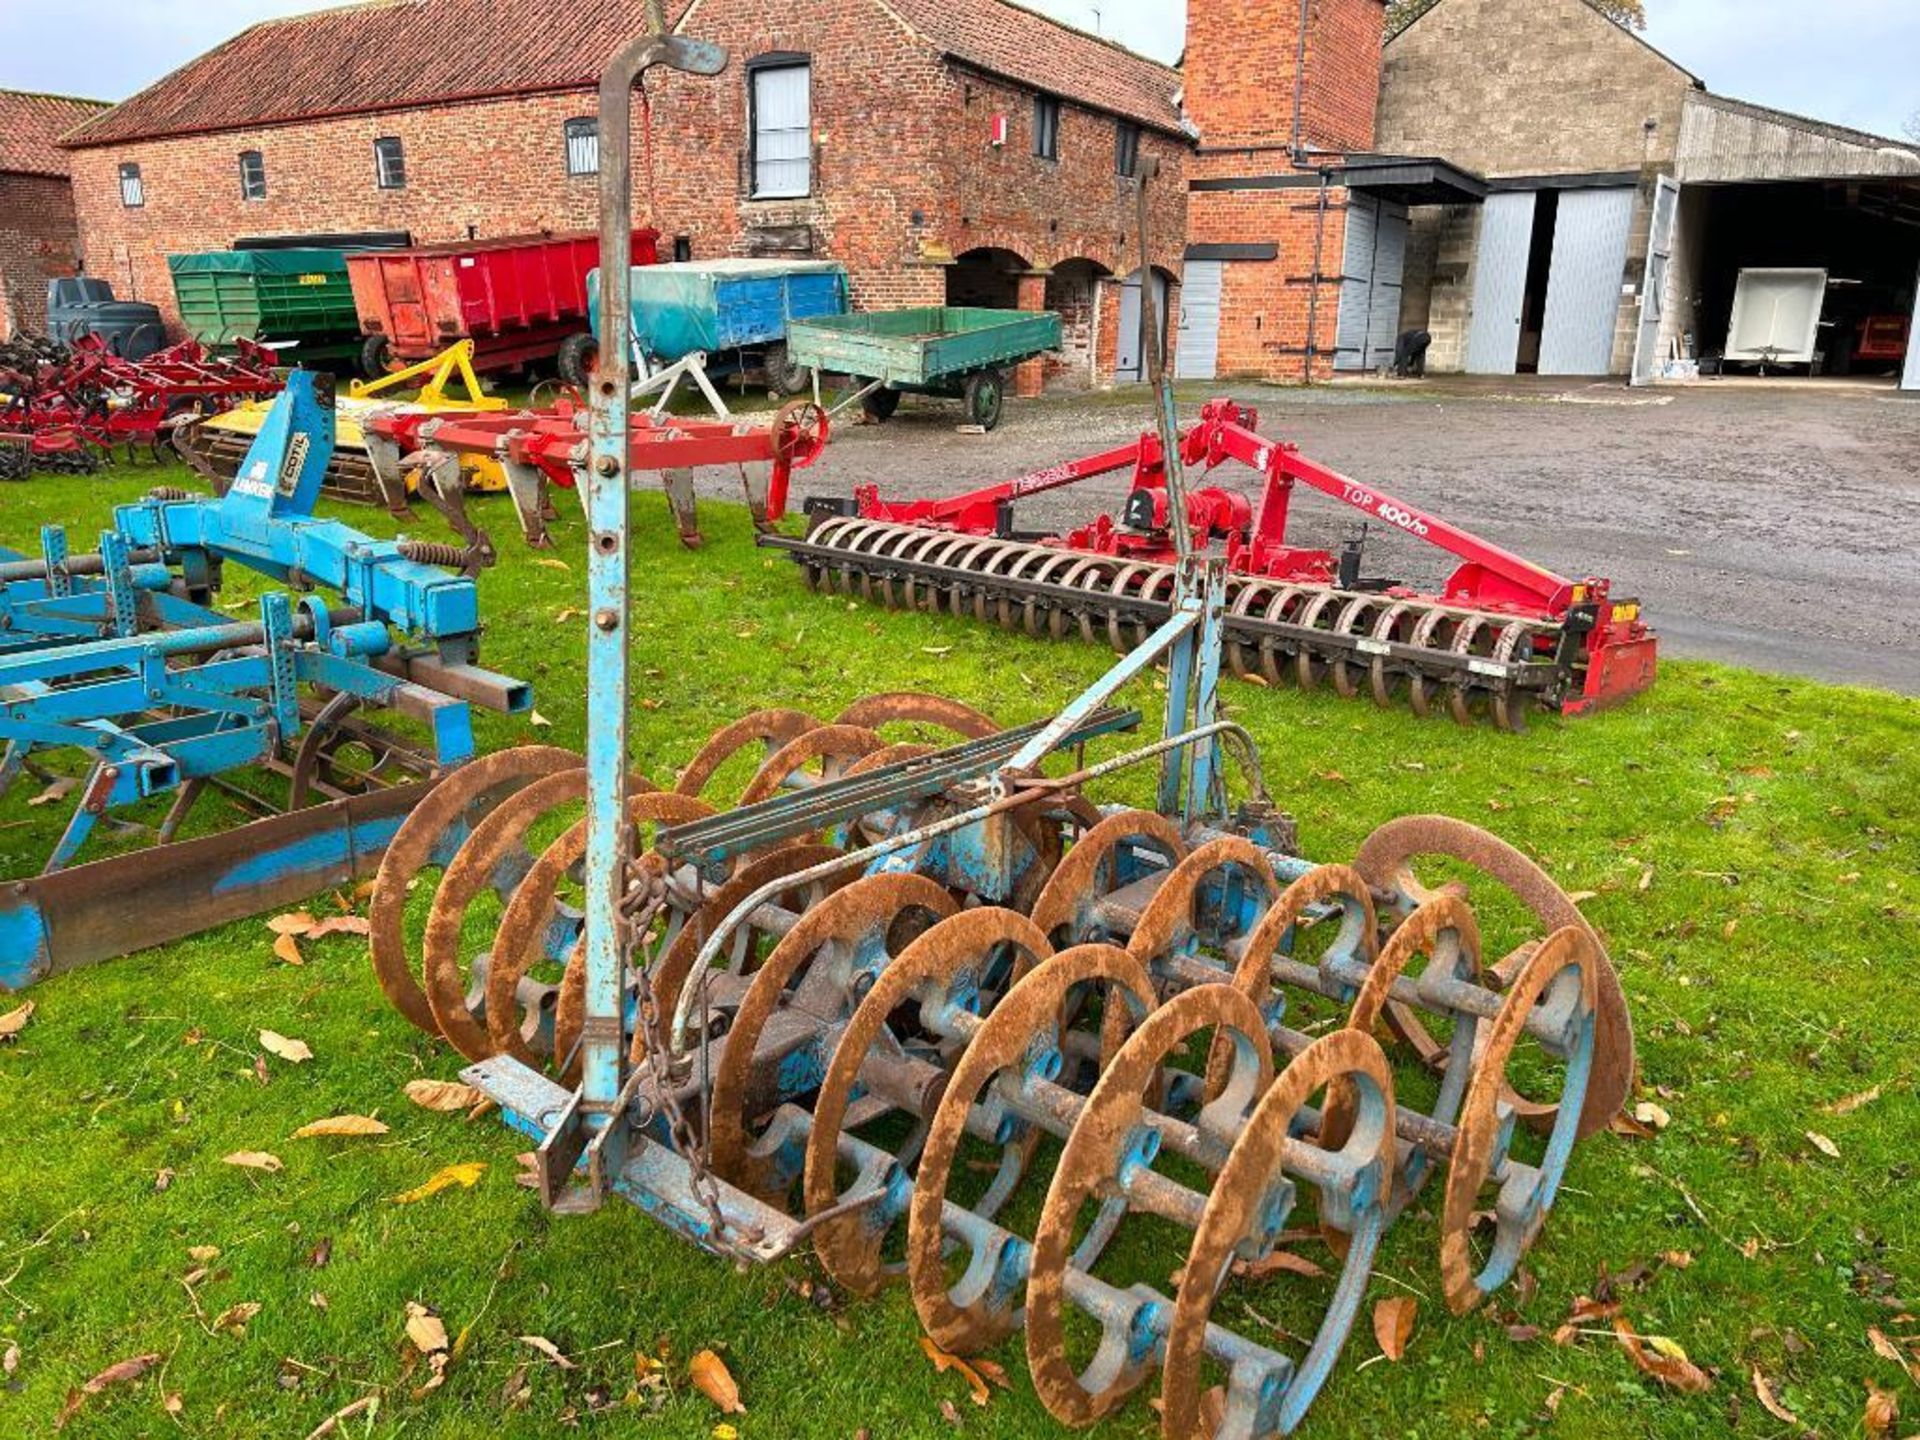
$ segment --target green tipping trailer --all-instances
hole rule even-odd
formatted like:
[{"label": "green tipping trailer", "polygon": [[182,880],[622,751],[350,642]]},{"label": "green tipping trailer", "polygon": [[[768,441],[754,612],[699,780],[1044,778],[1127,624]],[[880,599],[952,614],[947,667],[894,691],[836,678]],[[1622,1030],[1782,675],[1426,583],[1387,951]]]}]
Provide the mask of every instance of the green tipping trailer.
[{"label": "green tipping trailer", "polygon": [[244,339],[289,349],[285,359],[308,367],[357,358],[361,343],[360,326],[343,249],[291,248],[177,254],[167,257],[182,325],[192,337],[213,348]]},{"label": "green tipping trailer", "polygon": [[891,417],[903,392],[962,398],[971,422],[991,431],[1001,417],[1008,372],[1017,364],[1060,347],[1063,322],[1058,314],[981,308],[923,307],[816,317],[792,322],[787,336],[791,363],[812,367],[818,373],[846,375],[867,383],[861,401],[868,414],[881,421]]}]

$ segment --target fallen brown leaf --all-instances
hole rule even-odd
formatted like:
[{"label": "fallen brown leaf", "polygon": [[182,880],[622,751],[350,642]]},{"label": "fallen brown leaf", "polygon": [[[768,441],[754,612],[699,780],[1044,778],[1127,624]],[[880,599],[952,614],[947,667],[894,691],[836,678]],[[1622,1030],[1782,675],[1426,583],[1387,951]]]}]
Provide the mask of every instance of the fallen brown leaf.
[{"label": "fallen brown leaf", "polygon": [[20,1363],[21,1353],[19,1345],[15,1343],[9,1343],[4,1352],[0,1354],[0,1374],[10,1376],[17,1372]]},{"label": "fallen brown leaf", "polygon": [[292,966],[303,966],[305,962],[294,935],[288,933],[278,934],[273,943],[273,953],[282,962]]},{"label": "fallen brown leaf", "polygon": [[537,556],[534,560],[535,564],[548,568],[570,573],[572,568],[567,562],[556,557],[546,556]]},{"label": "fallen brown leaf", "polygon": [[1286,1250],[1276,1250],[1256,1262],[1236,1262],[1233,1272],[1237,1277],[1250,1280],[1258,1280],[1277,1273],[1288,1273],[1310,1278],[1321,1278],[1326,1274],[1325,1269],[1308,1258]]},{"label": "fallen brown leaf", "polygon": [[922,1335],[919,1342],[922,1351],[940,1374],[952,1369],[969,1387],[971,1400],[977,1406],[985,1406],[990,1400],[991,1392],[987,1382],[974,1366],[964,1360],[945,1351],[928,1336]]},{"label": "fallen brown leaf", "polygon": [[335,934],[370,935],[370,919],[351,914],[330,917],[316,923],[308,933],[306,938],[317,940]]},{"label": "fallen brown leaf", "polygon": [[449,1113],[467,1110],[486,1098],[474,1087],[458,1082],[417,1078],[403,1087],[407,1098],[416,1105],[435,1112]]},{"label": "fallen brown leaf", "polygon": [[1643,1125],[1652,1127],[1655,1131],[1664,1130],[1671,1122],[1671,1114],[1663,1106],[1651,1101],[1643,1101],[1636,1105],[1633,1112],[1634,1118]]},{"label": "fallen brown leaf", "polygon": [[1869,1381],[1867,1385],[1867,1398],[1863,1413],[1862,1423],[1866,1434],[1876,1440],[1889,1434],[1899,1414],[1898,1397],[1892,1392],[1883,1390]]},{"label": "fallen brown leaf", "polygon": [[36,808],[55,803],[73,791],[80,784],[76,777],[58,777],[53,780],[42,790],[27,800],[28,807]]},{"label": "fallen brown leaf", "polygon": [[471,1188],[478,1183],[488,1167],[486,1162],[466,1162],[445,1167],[420,1186],[395,1196],[393,1202],[402,1204],[415,1203],[454,1186]]},{"label": "fallen brown leaf", "polygon": [[184,1412],[184,1398],[178,1391],[166,1395],[163,1400],[163,1408],[169,1416],[177,1418]]},{"label": "fallen brown leaf", "polygon": [[228,1307],[215,1318],[212,1327],[215,1332],[229,1332],[239,1336],[244,1335],[248,1323],[259,1314],[262,1308],[261,1302],[243,1302]]},{"label": "fallen brown leaf", "polygon": [[0,1016],[0,1041],[11,1041],[22,1032],[36,1010],[36,1002],[29,1001],[16,1008]]},{"label": "fallen brown leaf", "polygon": [[991,1360],[983,1358],[975,1358],[969,1362],[973,1369],[995,1386],[1002,1389],[1011,1390],[1012,1384],[1004,1367]]},{"label": "fallen brown leaf", "polygon": [[962,1428],[963,1424],[960,1413],[949,1399],[941,1399],[939,1408],[942,1418],[955,1428]]},{"label": "fallen brown leaf", "polygon": [[1877,1101],[1882,1096],[1882,1087],[1876,1085],[1868,1090],[1848,1096],[1822,1107],[1824,1113],[1835,1116],[1844,1116]]},{"label": "fallen brown leaf", "polygon": [[352,1138],[377,1136],[389,1133],[389,1127],[372,1117],[347,1114],[322,1119],[303,1126],[294,1132],[292,1138]]},{"label": "fallen brown leaf", "polygon": [[220,1247],[211,1245],[198,1245],[188,1248],[189,1257],[197,1263],[204,1265],[219,1257],[222,1252]]},{"label": "fallen brown leaf", "polygon": [[536,1335],[523,1335],[518,1337],[520,1342],[533,1348],[547,1358],[557,1367],[563,1370],[574,1370],[576,1366],[550,1339]]},{"label": "fallen brown leaf", "polygon": [[1830,1158],[1840,1159],[1841,1153],[1836,1143],[1828,1137],[1821,1133],[1809,1130],[1805,1132],[1807,1140],[1820,1152]]},{"label": "fallen brown leaf", "polygon": [[1411,1296],[1395,1296],[1378,1301],[1373,1312],[1373,1330],[1382,1352],[1390,1362],[1398,1362],[1403,1356],[1414,1327],[1417,1314],[1417,1300]]},{"label": "fallen brown leaf", "polygon": [[694,1386],[724,1414],[746,1413],[737,1384],[723,1360],[708,1348],[699,1352],[689,1361],[689,1374]]},{"label": "fallen brown leaf", "polygon": [[1661,1383],[1684,1393],[1701,1394],[1711,1389],[1712,1379],[1689,1359],[1685,1351],[1675,1342],[1663,1336],[1644,1337],[1637,1335],[1624,1320],[1616,1317],[1613,1325],[1622,1345],[1638,1368]]},{"label": "fallen brown leaf", "polygon": [[100,1393],[114,1385],[137,1380],[163,1358],[158,1352],[131,1357],[106,1368],[70,1392],[53,1428],[57,1431],[63,1428],[81,1408],[87,1398]]},{"label": "fallen brown leaf", "polygon": [[405,1330],[408,1337],[420,1353],[427,1355],[448,1350],[450,1342],[444,1322],[425,1306],[409,1301],[406,1306]]},{"label": "fallen brown leaf", "polygon": [[1752,1386],[1756,1397],[1767,1412],[1781,1422],[1798,1427],[1801,1423],[1798,1416],[1784,1406],[1775,1395],[1771,1384],[1756,1365],[1751,1372]]},{"label": "fallen brown leaf", "polygon": [[269,930],[276,935],[287,936],[299,936],[308,934],[316,924],[314,916],[305,910],[280,914],[271,918],[266,922]]},{"label": "fallen brown leaf", "polygon": [[268,1152],[244,1151],[223,1156],[223,1163],[243,1168],[249,1168],[272,1172],[278,1172],[284,1169],[283,1162],[276,1156]]},{"label": "fallen brown leaf", "polygon": [[314,1058],[313,1051],[305,1042],[289,1038],[271,1030],[261,1030],[258,1038],[263,1048],[278,1058],[294,1063],[306,1063]]},{"label": "fallen brown leaf", "polygon": [[1651,1126],[1641,1123],[1631,1114],[1624,1110],[1615,1115],[1609,1126],[1612,1133],[1638,1139],[1651,1139],[1657,1134]]}]

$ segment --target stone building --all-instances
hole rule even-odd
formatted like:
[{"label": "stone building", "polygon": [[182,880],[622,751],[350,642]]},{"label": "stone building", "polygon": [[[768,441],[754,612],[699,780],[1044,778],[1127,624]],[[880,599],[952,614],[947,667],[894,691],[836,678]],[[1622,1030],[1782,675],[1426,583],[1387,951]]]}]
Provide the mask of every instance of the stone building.
[{"label": "stone building", "polygon": [[1920,159],[1907,144],[1712,95],[1699,78],[1581,0],[1442,0],[1386,45],[1376,144],[1387,152],[1438,154],[1486,181],[1483,201],[1415,208],[1408,232],[1401,324],[1432,332],[1429,368],[1487,374],[1632,375],[1641,380],[1688,372],[1698,361],[1745,366],[1732,332],[1745,271],[1799,272],[1817,330],[1807,370],[1894,372],[1890,335],[1911,319],[1920,259]]},{"label": "stone building", "polygon": [[9,338],[18,330],[40,333],[45,327],[47,279],[74,274],[81,252],[70,178],[70,156],[58,143],[60,137],[106,108],[103,102],[17,91],[0,91],[0,338]]}]

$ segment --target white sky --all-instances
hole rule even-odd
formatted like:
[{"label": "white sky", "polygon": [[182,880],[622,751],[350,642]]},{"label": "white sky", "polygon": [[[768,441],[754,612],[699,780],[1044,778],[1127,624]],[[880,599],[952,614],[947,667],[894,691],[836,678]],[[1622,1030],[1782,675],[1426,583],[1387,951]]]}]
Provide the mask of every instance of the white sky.
[{"label": "white sky", "polygon": [[[1899,135],[1905,119],[1920,111],[1920,0],[1646,0],[1651,22],[1646,37],[1720,93],[1886,134]],[[111,100],[125,97],[257,19],[320,7],[324,0],[33,0],[0,0],[0,87],[86,94]],[[1027,0],[1033,7],[1170,61],[1180,53],[1184,0]]]}]

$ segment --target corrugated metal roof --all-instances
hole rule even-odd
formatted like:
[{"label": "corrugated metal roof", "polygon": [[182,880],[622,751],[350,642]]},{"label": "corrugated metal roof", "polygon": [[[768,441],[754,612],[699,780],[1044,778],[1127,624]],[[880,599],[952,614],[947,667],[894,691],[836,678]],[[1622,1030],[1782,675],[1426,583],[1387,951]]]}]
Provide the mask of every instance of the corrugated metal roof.
[{"label": "corrugated metal roof", "polygon": [[62,135],[107,109],[106,102],[37,93],[0,90],[0,172],[32,174],[64,178],[70,175],[70,158],[58,143]]},{"label": "corrugated metal roof", "polygon": [[[366,0],[362,3],[256,24],[116,107],[66,141],[77,147],[433,105],[459,99],[592,88],[603,58],[645,26],[645,0],[589,0],[559,10],[543,0]],[[1179,71],[1001,0],[876,0],[876,25],[884,8],[931,47],[982,69],[1161,129],[1179,129]],[[668,12],[677,18],[689,6],[674,2]],[[435,39],[458,36],[453,46]]]}]

